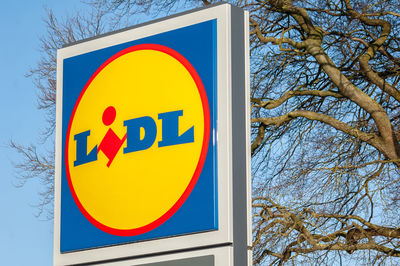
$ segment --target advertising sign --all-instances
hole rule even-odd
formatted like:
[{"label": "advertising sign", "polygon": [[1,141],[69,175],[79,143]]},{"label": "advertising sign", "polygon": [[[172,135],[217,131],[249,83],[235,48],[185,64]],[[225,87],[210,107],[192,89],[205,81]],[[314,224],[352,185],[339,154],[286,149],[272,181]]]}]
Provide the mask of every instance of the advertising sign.
[{"label": "advertising sign", "polygon": [[[167,252],[182,252],[196,248],[207,249],[215,245],[225,246],[234,261],[235,251],[232,244],[237,240],[246,249],[249,244],[249,195],[248,120],[248,89],[246,48],[247,42],[247,13],[226,3],[162,19],[70,45],[59,50],[57,61],[57,111],[54,265],[69,265],[83,263],[106,263],[111,260],[125,260],[137,257],[154,256]],[[240,52],[241,67],[233,67],[231,56],[235,50]],[[235,136],[243,146],[240,156],[233,155]],[[240,215],[233,210],[234,198],[242,198]],[[234,71],[241,71],[236,85],[232,85]],[[243,112],[238,122],[231,122],[235,112]],[[231,108],[236,96],[240,102],[236,111]],[[241,161],[241,167],[237,172],[233,166],[235,160]],[[234,38],[240,40],[240,47],[231,44]],[[240,226],[245,235],[235,236]],[[241,135],[231,133],[236,126]],[[235,223],[235,216],[246,217]],[[233,35],[235,22],[238,32]],[[235,86],[242,91],[235,94]],[[239,184],[244,187],[236,191]]]}]

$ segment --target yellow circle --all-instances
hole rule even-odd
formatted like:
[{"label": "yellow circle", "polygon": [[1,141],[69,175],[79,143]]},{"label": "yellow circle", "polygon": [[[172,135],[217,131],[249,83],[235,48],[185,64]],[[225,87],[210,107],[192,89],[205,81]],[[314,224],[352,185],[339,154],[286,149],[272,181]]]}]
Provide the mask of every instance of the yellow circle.
[{"label": "yellow circle", "polygon": [[[202,100],[196,83],[188,69],[174,57],[162,51],[146,49],[125,53],[107,64],[91,81],[75,108],[75,115],[71,118],[68,142],[68,164],[70,179],[75,194],[85,211],[95,220],[106,227],[122,230],[128,230],[143,227],[157,220],[174,206],[188,186],[195,172],[202,150],[205,126]],[[157,124],[157,136],[152,146],[145,150],[128,153],[122,151],[127,144],[126,140],[116,155],[111,165],[107,167],[108,159],[102,152],[98,153],[97,160],[82,165],[74,166],[77,145],[74,135],[90,130],[90,134],[87,138],[87,152],[100,143],[110,127],[121,140],[127,131],[124,121],[149,115]],[[162,138],[162,120],[158,120],[158,114],[183,109],[183,115],[179,117],[179,135],[194,126],[194,142],[164,147],[157,147]],[[116,120],[109,126],[105,126],[102,121],[102,114],[109,105],[116,108]]]}]

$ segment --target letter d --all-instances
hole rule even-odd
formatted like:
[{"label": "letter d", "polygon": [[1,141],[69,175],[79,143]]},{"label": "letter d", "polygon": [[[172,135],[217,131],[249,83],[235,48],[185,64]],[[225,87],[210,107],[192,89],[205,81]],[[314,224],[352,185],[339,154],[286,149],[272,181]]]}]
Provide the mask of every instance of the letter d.
[{"label": "letter d", "polygon": [[[155,122],[152,118],[148,116],[143,116],[145,117],[141,117],[129,120],[124,121],[124,124],[127,128],[127,147],[124,148],[124,153],[128,153],[143,150],[150,148],[153,144],[156,138],[157,132],[157,127]],[[140,137],[140,128],[143,128],[145,132],[144,138],[142,140]]]}]

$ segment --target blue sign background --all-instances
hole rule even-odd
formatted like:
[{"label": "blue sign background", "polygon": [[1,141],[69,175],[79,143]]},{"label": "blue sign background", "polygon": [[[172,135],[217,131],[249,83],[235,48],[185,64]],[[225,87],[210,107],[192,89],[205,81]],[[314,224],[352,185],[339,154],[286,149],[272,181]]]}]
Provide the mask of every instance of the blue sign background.
[{"label": "blue sign background", "polygon": [[[216,127],[217,107],[216,103],[217,97],[217,34],[216,19],[205,22],[155,35],[145,38],[113,46],[65,59],[63,63],[63,87],[62,158],[61,203],[61,223],[60,248],[61,252],[68,252],[146,240],[162,238],[218,229],[217,190],[217,164]],[[65,159],[65,147],[67,130],[72,111],[80,93],[91,76],[106,60],[116,53],[131,46],[146,43],[150,43],[163,45],[175,50],[186,58],[192,65],[200,76],[206,91],[209,103],[211,125],[210,130],[210,139],[207,156],[200,176],[195,187],[188,198],[179,210],[165,223],[151,231],[137,236],[124,237],[112,235],[102,231],[90,223],[82,214],[75,203],[69,188],[66,174]]]}]

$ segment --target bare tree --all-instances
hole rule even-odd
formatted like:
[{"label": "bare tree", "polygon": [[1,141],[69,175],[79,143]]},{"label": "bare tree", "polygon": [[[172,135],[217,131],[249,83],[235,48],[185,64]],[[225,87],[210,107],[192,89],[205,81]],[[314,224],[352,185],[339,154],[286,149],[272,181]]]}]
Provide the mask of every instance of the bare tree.
[{"label": "bare tree", "polygon": [[398,197],[397,193],[400,161],[399,136],[399,85],[400,49],[398,36],[400,7],[398,1],[274,1],[256,2],[251,7],[253,78],[252,110],[254,171],[256,186],[254,201],[254,263],[282,264],[286,262],[304,262],[308,264],[332,264],[342,259],[347,262],[354,260],[368,264],[381,262],[388,257],[399,257]]},{"label": "bare tree", "polygon": [[[249,10],[251,29],[252,141],[254,238],[253,249],[255,265],[274,264],[348,264],[353,261],[362,264],[398,264],[400,255],[399,201],[400,155],[399,139],[400,109],[400,39],[398,35],[400,27],[400,3],[396,0],[332,0],[294,0],[244,1],[237,0],[230,3]],[[214,1],[96,0],[89,3],[101,16],[92,16],[82,25],[80,19],[70,18],[64,23],[58,23],[50,12],[48,22],[49,32],[43,40],[43,58],[32,72],[42,92],[40,102],[50,114],[54,115],[55,49],[66,43],[103,32],[102,18],[107,18],[107,25],[114,27],[130,22],[135,15],[142,13],[162,15],[189,7],[209,4]],[[22,168],[32,162],[31,156],[26,156],[27,161],[21,164]],[[54,116],[51,115],[49,132],[53,132]]]}]

